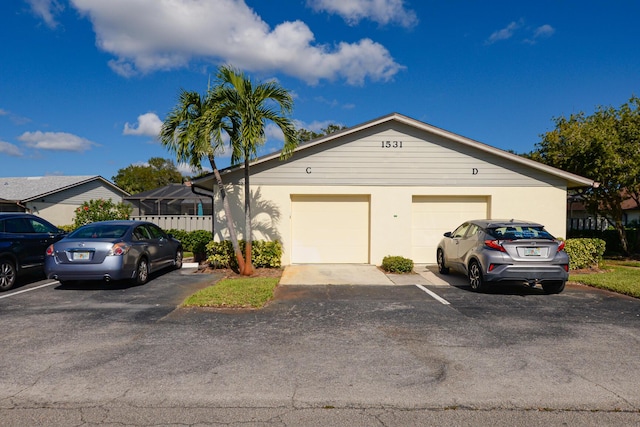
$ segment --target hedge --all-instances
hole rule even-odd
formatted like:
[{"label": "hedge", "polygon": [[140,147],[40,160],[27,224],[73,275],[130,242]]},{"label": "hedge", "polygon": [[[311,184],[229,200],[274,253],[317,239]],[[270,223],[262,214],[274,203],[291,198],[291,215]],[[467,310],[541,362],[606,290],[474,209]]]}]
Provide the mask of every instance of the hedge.
[{"label": "hedge", "polygon": [[567,239],[565,242],[565,250],[569,256],[570,260],[570,266],[569,264],[570,270],[594,267],[599,265],[603,258],[606,247],[606,243],[604,240],[595,238],[577,238],[573,239]]},{"label": "hedge", "polygon": [[[281,268],[282,246],[279,241],[266,241],[258,240],[252,242],[252,263],[255,268]],[[238,266],[231,242],[227,241],[220,242],[210,241],[206,246],[206,251],[207,261],[213,268],[229,268],[237,270]],[[242,240],[238,242],[241,250],[244,256],[245,242]]]}]

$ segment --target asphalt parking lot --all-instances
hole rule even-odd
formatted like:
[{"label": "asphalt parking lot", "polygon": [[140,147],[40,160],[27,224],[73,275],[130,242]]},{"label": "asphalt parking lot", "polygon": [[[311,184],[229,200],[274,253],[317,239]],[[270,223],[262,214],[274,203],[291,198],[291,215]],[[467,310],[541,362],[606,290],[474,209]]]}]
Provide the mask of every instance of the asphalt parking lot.
[{"label": "asphalt parking lot", "polygon": [[231,311],[175,308],[185,297],[216,279],[182,270],[156,275],[144,286],[107,285],[63,287],[51,281],[32,281],[0,296],[0,425],[182,425],[245,424],[254,425],[385,425],[446,424],[469,425],[640,425],[640,301],[580,286],[570,286],[560,295],[545,295],[540,289],[497,287],[486,293],[472,293],[464,284],[464,277],[452,277],[453,286],[426,286],[447,305],[416,285],[376,285],[280,286],[275,300],[262,310]]}]

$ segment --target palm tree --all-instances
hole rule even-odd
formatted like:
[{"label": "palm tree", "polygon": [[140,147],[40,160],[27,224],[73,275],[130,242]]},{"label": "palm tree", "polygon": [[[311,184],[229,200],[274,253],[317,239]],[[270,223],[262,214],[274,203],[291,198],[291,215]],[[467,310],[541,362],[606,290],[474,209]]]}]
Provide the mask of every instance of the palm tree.
[{"label": "palm tree", "polygon": [[232,164],[244,163],[245,245],[245,260],[244,269],[240,271],[244,275],[251,275],[253,271],[251,256],[252,244],[250,182],[250,163],[257,155],[257,149],[266,141],[265,128],[267,120],[275,123],[284,134],[284,145],[281,155],[282,160],[289,157],[298,144],[297,134],[292,121],[288,116],[293,109],[293,99],[290,93],[275,82],[271,81],[254,86],[249,78],[243,73],[229,66],[220,66],[217,75],[217,83],[210,92],[216,105],[215,114],[224,123],[223,130],[230,132],[232,151]]},{"label": "palm tree", "polygon": [[[243,256],[240,249],[228,199],[215,159],[216,152],[224,148],[224,143],[222,137],[222,131],[233,134],[233,121],[222,121],[217,113],[216,105],[209,93],[203,97],[196,92],[181,90],[177,104],[168,114],[163,123],[159,137],[162,145],[175,154],[178,162],[186,163],[197,169],[201,169],[201,161],[205,156],[209,160],[220,192],[230,237],[241,273],[245,269]],[[226,128],[226,124],[231,124],[231,128]]]}]

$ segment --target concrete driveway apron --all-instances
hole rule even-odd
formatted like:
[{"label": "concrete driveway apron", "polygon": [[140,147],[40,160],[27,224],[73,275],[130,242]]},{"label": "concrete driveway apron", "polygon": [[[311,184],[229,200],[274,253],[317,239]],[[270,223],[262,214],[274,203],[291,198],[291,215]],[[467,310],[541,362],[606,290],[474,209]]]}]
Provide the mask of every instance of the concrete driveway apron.
[{"label": "concrete driveway apron", "polygon": [[422,264],[414,266],[414,273],[404,274],[387,274],[374,265],[360,264],[295,264],[286,267],[280,280],[280,285],[378,285],[383,286],[406,285],[412,285],[449,286],[448,282],[440,278],[435,272],[436,266]]}]

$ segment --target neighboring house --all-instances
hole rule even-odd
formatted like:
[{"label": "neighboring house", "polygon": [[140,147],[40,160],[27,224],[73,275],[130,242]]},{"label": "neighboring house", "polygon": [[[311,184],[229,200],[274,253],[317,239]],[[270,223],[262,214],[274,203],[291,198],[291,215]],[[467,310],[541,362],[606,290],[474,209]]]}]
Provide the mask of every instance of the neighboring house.
[{"label": "neighboring house", "polygon": [[[298,147],[289,161],[280,161],[278,152],[251,163],[251,186],[254,223],[254,239],[281,240],[284,250],[282,264],[309,263],[367,263],[379,265],[387,254],[411,258],[415,263],[434,263],[436,247],[444,232],[451,231],[465,220],[479,218],[532,220],[544,224],[551,233],[559,237],[566,237],[567,189],[595,185],[593,181],[460,136],[399,114],[394,113],[312,141]],[[220,171],[224,182],[229,185],[228,196],[234,207],[234,220],[241,225],[244,220],[241,200],[244,169],[242,165]],[[228,235],[214,178],[211,174],[193,181],[194,187],[215,191],[216,240],[227,239]]]},{"label": "neighboring house", "polygon": [[201,230],[212,231],[213,224],[212,220],[213,202],[210,191],[205,194],[198,194],[204,191],[198,190],[192,191],[191,183],[183,184],[170,184],[166,186],[125,197],[124,201],[132,206],[132,219],[138,219],[153,222],[165,230],[176,229],[187,231]]},{"label": "neighboring house", "polygon": [[114,184],[100,176],[42,176],[40,177],[26,177],[0,178],[0,211],[16,211],[33,213],[58,226],[72,224],[75,214],[75,210],[85,202],[100,199],[111,200],[115,203],[121,203],[128,193],[118,187]]},{"label": "neighboring house", "polygon": [[180,184],[174,183],[166,186],[124,197],[124,200],[133,206],[132,216],[167,215],[212,215],[212,198],[206,195],[197,194],[192,191],[190,183]]}]

